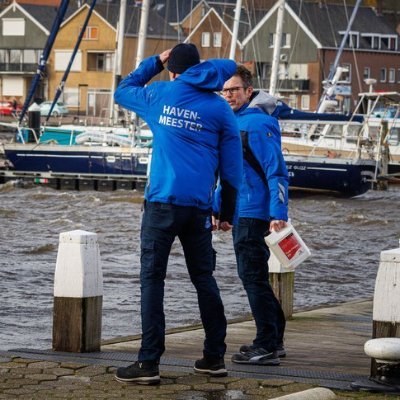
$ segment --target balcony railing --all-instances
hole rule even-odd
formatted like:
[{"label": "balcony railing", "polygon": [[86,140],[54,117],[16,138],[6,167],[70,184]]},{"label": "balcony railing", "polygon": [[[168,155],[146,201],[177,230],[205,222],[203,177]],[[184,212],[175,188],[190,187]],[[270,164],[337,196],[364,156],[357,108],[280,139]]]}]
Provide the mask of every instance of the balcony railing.
[{"label": "balcony railing", "polygon": [[32,63],[0,63],[0,73],[9,72],[34,73],[37,70],[38,64]]},{"label": "balcony railing", "polygon": [[[284,79],[282,80],[278,80],[277,87],[276,85],[276,90],[280,92],[305,92],[309,91],[310,85],[310,80],[308,79]],[[268,89],[270,85],[270,83],[269,79],[264,79],[262,80],[261,81],[261,87]]]}]

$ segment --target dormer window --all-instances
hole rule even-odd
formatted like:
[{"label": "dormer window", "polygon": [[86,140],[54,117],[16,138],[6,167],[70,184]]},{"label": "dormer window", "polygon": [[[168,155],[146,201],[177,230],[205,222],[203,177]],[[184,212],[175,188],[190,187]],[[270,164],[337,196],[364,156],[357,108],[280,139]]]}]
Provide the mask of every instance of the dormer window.
[{"label": "dormer window", "polygon": [[[359,48],[359,32],[350,31],[345,45],[348,47],[353,48]],[[341,32],[338,33],[343,37],[345,34],[345,32]]]}]

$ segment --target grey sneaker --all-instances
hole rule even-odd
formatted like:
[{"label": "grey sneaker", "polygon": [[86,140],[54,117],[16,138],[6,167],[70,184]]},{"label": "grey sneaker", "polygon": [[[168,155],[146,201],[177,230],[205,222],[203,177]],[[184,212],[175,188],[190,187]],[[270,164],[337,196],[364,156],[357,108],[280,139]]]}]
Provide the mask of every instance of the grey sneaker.
[{"label": "grey sneaker", "polygon": [[276,351],[270,352],[262,348],[253,348],[248,351],[244,353],[237,353],[232,356],[232,362],[240,364],[268,365],[271,365],[275,366],[280,365],[280,359]]},{"label": "grey sneaker", "polygon": [[[276,351],[278,355],[278,357],[283,358],[285,358],[287,353],[282,343],[277,347]],[[240,353],[245,353],[251,350],[253,350],[256,348],[252,345],[242,345],[239,350]]]},{"label": "grey sneaker", "polygon": [[118,368],[115,377],[116,380],[121,382],[142,384],[145,385],[155,385],[160,383],[160,379],[158,363],[154,362],[146,361],[141,362],[137,361],[133,364],[126,367]]},{"label": "grey sneaker", "polygon": [[227,376],[227,370],[226,370],[223,358],[216,358],[204,357],[201,359],[196,361],[194,367],[195,372],[206,374],[215,377],[222,377]]}]

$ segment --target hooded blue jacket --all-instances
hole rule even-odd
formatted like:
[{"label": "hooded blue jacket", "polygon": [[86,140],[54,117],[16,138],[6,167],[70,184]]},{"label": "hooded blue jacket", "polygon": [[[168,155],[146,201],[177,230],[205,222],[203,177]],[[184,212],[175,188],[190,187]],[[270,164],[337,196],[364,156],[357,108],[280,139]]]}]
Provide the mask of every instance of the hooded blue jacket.
[{"label": "hooded blue jacket", "polygon": [[268,184],[268,188],[254,169],[244,159],[243,172],[243,179],[240,191],[239,208],[238,213],[240,218],[255,218],[265,220],[288,220],[288,175],[284,159],[281,151],[280,142],[280,131],[278,123],[276,119],[266,114],[257,107],[253,108],[246,104],[242,108],[235,112],[239,126],[240,131],[247,131],[248,144],[254,155],[264,171]]},{"label": "hooded blue jacket", "polygon": [[214,92],[222,89],[224,82],[236,72],[236,63],[230,60],[209,60],[191,67],[171,82],[163,81],[155,82],[144,88],[145,84],[165,68],[157,55],[144,60],[135,71],[131,72],[119,85],[115,93],[115,102],[136,113],[148,124],[153,133],[153,145],[150,175],[148,179],[145,195],[146,201],[168,203],[184,206],[194,206],[204,209],[211,208],[216,175],[219,174],[226,200],[221,206],[221,220],[232,221],[237,193],[240,185],[242,173],[242,157],[241,142],[236,119],[229,105]]}]

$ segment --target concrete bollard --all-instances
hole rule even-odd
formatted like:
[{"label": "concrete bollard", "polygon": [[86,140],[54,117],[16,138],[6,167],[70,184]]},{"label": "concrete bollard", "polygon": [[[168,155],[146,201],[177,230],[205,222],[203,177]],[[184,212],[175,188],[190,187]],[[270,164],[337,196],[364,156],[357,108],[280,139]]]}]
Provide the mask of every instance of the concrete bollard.
[{"label": "concrete bollard", "polygon": [[294,287],[294,271],[290,269],[286,269],[279,261],[275,255],[271,251],[270,256],[268,263],[269,269],[269,277],[271,286],[276,296],[280,303],[282,308],[285,315],[286,320],[290,319],[293,315]]},{"label": "concrete bollard", "polygon": [[100,257],[96,234],[80,230],[60,233],[55,275],[54,293],[53,330],[53,350],[68,352],[92,352],[100,350],[103,285]]},{"label": "concrete bollard", "polygon": [[[380,252],[381,254],[379,267],[376,279],[373,306],[373,327],[372,338],[400,337],[400,248]],[[377,376],[377,365],[376,360],[372,357],[371,366],[371,377]]]},{"label": "concrete bollard", "polygon": [[327,400],[336,399],[336,396],[334,392],[326,388],[315,388],[299,392],[290,394],[275,398],[271,400]]}]

